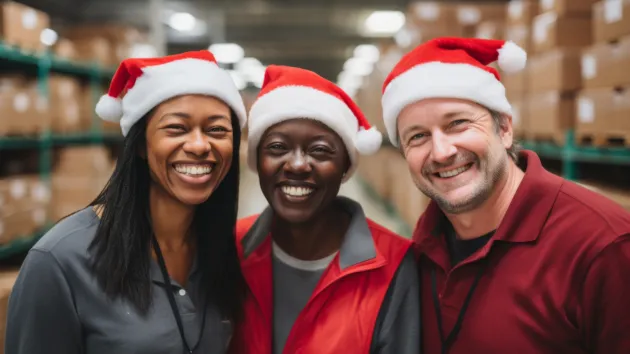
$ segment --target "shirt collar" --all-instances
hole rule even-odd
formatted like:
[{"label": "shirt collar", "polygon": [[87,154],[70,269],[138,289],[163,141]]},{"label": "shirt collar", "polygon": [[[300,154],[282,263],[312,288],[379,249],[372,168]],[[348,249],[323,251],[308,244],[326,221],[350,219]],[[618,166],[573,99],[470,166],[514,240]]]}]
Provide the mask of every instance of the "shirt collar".
[{"label": "shirt collar", "polygon": [[[537,239],[551,210],[563,183],[563,179],[545,170],[539,158],[533,151],[526,150],[521,152],[519,157],[522,163],[525,175],[505,215],[492,239],[515,243],[529,242]],[[449,222],[436,203],[432,201],[417,223],[413,238],[417,246],[421,250],[426,246],[434,243],[432,239],[440,238],[444,231],[444,225]]]},{"label": "shirt collar", "polygon": [[[349,227],[343,239],[339,254],[339,265],[341,270],[365,261],[376,258],[376,248],[362,207],[356,202],[350,199],[343,197],[338,197],[337,200],[351,215],[351,219]],[[246,258],[260,246],[269,235],[273,217],[273,210],[268,206],[259,216],[248,232],[241,241],[244,257]]]}]

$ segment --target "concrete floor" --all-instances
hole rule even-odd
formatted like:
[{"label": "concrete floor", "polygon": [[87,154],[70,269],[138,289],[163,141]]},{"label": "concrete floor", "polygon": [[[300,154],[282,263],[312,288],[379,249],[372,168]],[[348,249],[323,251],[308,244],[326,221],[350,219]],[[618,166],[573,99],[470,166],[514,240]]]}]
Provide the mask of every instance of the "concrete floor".
[{"label": "concrete floor", "polygon": [[[351,198],[361,204],[367,217],[387,228],[405,236],[405,227],[401,221],[395,216],[388,212],[386,206],[382,204],[379,200],[372,198],[361,184],[356,176],[342,185],[340,194]],[[267,206],[267,202],[261,192],[256,174],[243,165],[241,168],[241,182],[239,211],[240,217],[243,217],[261,212]]]}]

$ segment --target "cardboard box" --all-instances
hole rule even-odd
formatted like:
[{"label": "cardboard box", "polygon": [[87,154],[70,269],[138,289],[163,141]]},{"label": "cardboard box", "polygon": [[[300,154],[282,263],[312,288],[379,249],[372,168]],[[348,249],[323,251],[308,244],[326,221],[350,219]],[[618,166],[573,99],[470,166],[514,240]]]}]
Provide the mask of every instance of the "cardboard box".
[{"label": "cardboard box", "polygon": [[593,5],[593,37],[596,42],[605,42],[615,40],[630,34],[630,0],[602,0]]},{"label": "cardboard box", "polygon": [[5,337],[6,332],[7,312],[8,303],[11,292],[19,273],[19,269],[11,267],[0,271],[0,341],[0,348],[3,348],[1,353],[4,353]]},{"label": "cardboard box", "polygon": [[487,2],[489,3],[465,4],[460,4],[457,9],[457,19],[460,24],[464,26],[474,26],[486,21],[504,22],[507,14],[505,3],[497,3]]},{"label": "cardboard box", "polygon": [[79,58],[75,44],[71,40],[64,38],[59,38],[57,42],[53,45],[53,53],[56,57],[72,61],[78,60]]},{"label": "cardboard box", "polygon": [[503,40],[505,36],[505,27],[504,23],[495,21],[484,21],[479,24],[476,29],[476,33],[475,37],[477,38],[492,39]]},{"label": "cardboard box", "polygon": [[505,40],[512,41],[520,47],[524,49],[528,53],[532,53],[532,38],[531,27],[527,25],[521,24],[514,24],[506,27],[504,35]]},{"label": "cardboard box", "polygon": [[507,9],[507,15],[506,22],[508,26],[521,25],[530,26],[532,21],[534,17],[538,14],[539,4],[538,0],[512,0],[508,2]]},{"label": "cardboard box", "polygon": [[580,16],[589,17],[592,11],[592,6],[597,0],[540,0],[539,2],[540,6],[539,7],[540,13],[549,12],[554,12],[562,16],[570,15],[573,16]]},{"label": "cardboard box", "polygon": [[511,73],[501,73],[501,80],[506,90],[506,94],[510,97],[516,97],[520,99],[527,91],[527,84],[528,66],[522,70],[517,72]]},{"label": "cardboard box", "polygon": [[532,28],[533,50],[538,53],[557,48],[576,48],[588,46],[592,43],[591,21],[590,18],[574,17],[562,17],[553,12],[549,12],[538,15],[534,18]]},{"label": "cardboard box", "polygon": [[526,96],[524,96],[520,99],[509,99],[512,109],[512,122],[513,130],[516,135],[522,135],[524,131],[526,131],[528,127],[528,121]]},{"label": "cardboard box", "polygon": [[581,91],[576,102],[577,119],[576,124],[576,135],[591,133],[598,135],[602,135],[615,136],[620,134],[626,136],[630,135],[630,98],[630,86],[618,89],[612,88],[594,88]]},{"label": "cardboard box", "polygon": [[574,91],[580,89],[582,84],[581,73],[581,52],[577,49],[556,49],[545,53],[541,53],[531,58],[529,61],[527,81],[527,88],[528,92],[560,91]]},{"label": "cardboard box", "polygon": [[0,119],[0,134],[29,135],[37,134],[50,128],[50,117],[48,107],[48,100],[43,96],[39,92],[33,84],[28,84],[22,87],[5,87],[0,93],[0,117],[10,117],[10,119]]},{"label": "cardboard box", "polygon": [[421,28],[431,28],[448,29],[458,25],[457,16],[457,6],[454,4],[448,4],[437,2],[414,2],[409,5],[408,11],[409,17],[413,26]]},{"label": "cardboard box", "polygon": [[630,36],[622,38],[619,42],[611,43],[599,43],[583,50],[581,62],[581,70],[584,87],[588,88],[607,87],[612,87],[630,85],[630,53]]},{"label": "cardboard box", "polygon": [[527,109],[527,134],[531,134],[534,137],[562,139],[566,130],[573,128],[575,120],[575,102],[576,94],[572,92],[550,91],[532,94],[528,94],[526,109]]},{"label": "cardboard box", "polygon": [[0,3],[0,37],[7,43],[18,46],[23,49],[35,51],[41,51],[45,49],[45,45],[41,42],[40,38],[41,32],[45,29],[50,27],[50,19],[48,15],[43,12],[17,2],[9,1]]},{"label": "cardboard box", "polygon": [[111,43],[106,39],[102,37],[95,37],[87,39],[82,38],[73,40],[77,53],[78,60],[88,62],[96,63],[102,66],[111,66],[117,63]]},{"label": "cardboard box", "polygon": [[82,95],[82,89],[81,82],[77,79],[73,77],[55,74],[49,78],[50,98],[50,111],[53,131],[61,133],[87,131],[90,127],[90,122],[89,118],[82,115],[81,105]]},{"label": "cardboard box", "polygon": [[47,207],[49,203],[51,195],[50,190],[46,184],[39,180],[39,176],[33,175],[17,175],[6,178],[0,179],[0,246],[9,243],[19,238],[31,236],[34,232],[42,228],[45,224],[47,220]]}]

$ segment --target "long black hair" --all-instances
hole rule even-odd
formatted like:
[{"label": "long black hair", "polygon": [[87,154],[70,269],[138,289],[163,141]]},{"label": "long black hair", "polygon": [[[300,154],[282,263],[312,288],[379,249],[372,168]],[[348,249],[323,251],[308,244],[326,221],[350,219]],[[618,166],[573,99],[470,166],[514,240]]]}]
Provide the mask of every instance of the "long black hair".
[{"label": "long black hair", "polygon": [[[130,129],[112,175],[105,187],[90,205],[97,208],[103,206],[101,220],[89,250],[93,256],[93,268],[99,283],[110,297],[122,297],[131,303],[144,315],[151,305],[152,291],[150,273],[152,228],[149,212],[149,193],[150,177],[148,164],[138,153],[146,144],[145,134],[149,113]],[[192,225],[197,235],[198,264],[202,272],[204,289],[208,296],[209,305],[214,305],[225,319],[238,320],[241,314],[241,308],[245,285],[239,264],[234,235],[238,209],[239,171],[239,157],[241,133],[237,118],[232,111],[232,123],[234,144],[231,168],[208,200],[197,207]]]}]

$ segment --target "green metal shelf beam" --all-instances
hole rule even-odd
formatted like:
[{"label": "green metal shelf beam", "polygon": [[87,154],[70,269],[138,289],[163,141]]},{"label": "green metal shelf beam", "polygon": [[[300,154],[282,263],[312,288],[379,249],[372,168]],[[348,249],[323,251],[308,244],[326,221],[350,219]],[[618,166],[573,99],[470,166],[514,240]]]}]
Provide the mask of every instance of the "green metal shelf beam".
[{"label": "green metal shelf beam", "polygon": [[9,61],[15,63],[41,67],[42,66],[48,67],[50,71],[69,74],[77,76],[90,77],[96,77],[100,79],[107,79],[114,75],[114,71],[110,68],[104,68],[96,64],[70,61],[62,58],[58,58],[48,53],[31,53],[23,51],[18,48],[6,44],[0,41],[0,60]]},{"label": "green metal shelf beam", "polygon": [[39,137],[0,137],[0,150],[30,149],[39,147],[43,144],[48,144],[52,146],[83,145],[93,145],[103,143],[120,143],[123,139],[122,135],[114,133],[95,134],[93,133],[78,133],[74,134],[61,134],[43,135]]}]

